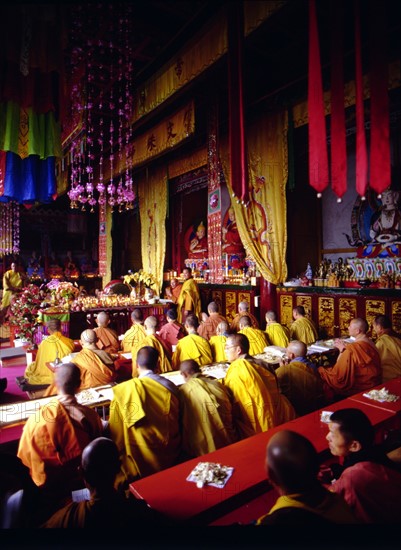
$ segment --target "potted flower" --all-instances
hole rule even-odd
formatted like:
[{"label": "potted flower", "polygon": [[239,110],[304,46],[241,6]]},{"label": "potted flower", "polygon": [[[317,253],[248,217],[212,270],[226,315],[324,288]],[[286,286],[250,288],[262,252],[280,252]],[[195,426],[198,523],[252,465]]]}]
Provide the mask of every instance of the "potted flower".
[{"label": "potted flower", "polygon": [[42,301],[42,295],[39,287],[33,284],[30,284],[23,288],[21,293],[20,293],[12,299],[10,306],[10,327],[15,338],[20,338],[24,343],[33,344],[34,335],[37,328],[41,323],[38,318],[39,309],[40,309]]}]

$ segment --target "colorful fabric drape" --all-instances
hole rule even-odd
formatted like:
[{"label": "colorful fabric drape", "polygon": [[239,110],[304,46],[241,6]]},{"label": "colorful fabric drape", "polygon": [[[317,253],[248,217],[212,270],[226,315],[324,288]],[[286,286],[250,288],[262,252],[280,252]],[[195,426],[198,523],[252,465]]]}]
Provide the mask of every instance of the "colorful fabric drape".
[{"label": "colorful fabric drape", "polygon": [[7,153],[4,181],[3,200],[15,200],[19,202],[49,202],[56,193],[55,158],[61,156],[61,147],[60,124],[64,116],[63,105],[64,83],[63,52],[65,41],[64,23],[65,19],[62,6],[47,6],[45,18],[44,13],[35,6],[17,4],[3,8],[0,20],[0,81],[2,85],[0,89],[0,150]]},{"label": "colorful fabric drape", "polygon": [[328,169],[328,161],[326,139],[326,131],[324,111],[322,79],[321,71],[320,52],[315,0],[309,0],[309,55],[308,78],[308,98],[309,120],[308,135],[309,133],[309,180],[310,184],[316,191],[320,193],[327,187],[329,178]]},{"label": "colorful fabric drape", "polygon": [[145,272],[152,273],[158,283],[156,293],[159,294],[161,290],[163,279],[163,274],[166,246],[166,236],[165,223],[167,211],[167,177],[164,168],[160,167],[149,171],[139,182],[138,187],[139,205],[141,224],[141,235],[142,267]]},{"label": "colorful fabric drape", "polygon": [[331,70],[331,184],[334,192],[340,199],[347,190],[347,166],[345,112],[344,101],[343,52],[343,3],[336,1],[331,4],[332,21],[331,52],[332,61]]},{"label": "colorful fabric drape", "polygon": [[[286,111],[264,116],[247,128],[249,179],[249,192],[250,202],[247,208],[237,200],[232,201],[240,236],[245,249],[255,262],[262,276],[271,283],[278,284],[286,280],[287,274],[287,266],[285,261],[287,241],[286,208],[286,185],[288,174],[288,161],[287,142],[288,120]],[[228,150],[228,143],[221,145],[222,164],[229,191],[232,195],[232,182],[229,165]]]}]

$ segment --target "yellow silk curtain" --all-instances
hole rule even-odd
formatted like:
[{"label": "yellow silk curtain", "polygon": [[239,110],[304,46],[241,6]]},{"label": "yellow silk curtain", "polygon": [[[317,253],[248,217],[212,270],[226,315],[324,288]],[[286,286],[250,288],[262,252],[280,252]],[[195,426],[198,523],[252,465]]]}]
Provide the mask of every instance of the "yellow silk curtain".
[{"label": "yellow silk curtain", "polygon": [[288,174],[287,138],[288,120],[285,112],[264,115],[247,128],[248,171],[249,177],[249,189],[250,201],[247,207],[239,202],[233,196],[227,143],[222,144],[220,151],[225,178],[229,189],[241,239],[246,251],[254,260],[262,276],[271,283],[278,284],[286,280],[287,274],[287,266],[285,260],[287,243],[286,196],[285,190]]},{"label": "yellow silk curtain", "polygon": [[163,274],[166,246],[166,237],[165,222],[167,210],[167,177],[164,167],[158,167],[147,172],[139,181],[138,186],[139,208],[140,212],[141,228],[142,267],[145,272],[153,274],[157,282],[157,287],[156,292],[160,295],[163,279]]}]

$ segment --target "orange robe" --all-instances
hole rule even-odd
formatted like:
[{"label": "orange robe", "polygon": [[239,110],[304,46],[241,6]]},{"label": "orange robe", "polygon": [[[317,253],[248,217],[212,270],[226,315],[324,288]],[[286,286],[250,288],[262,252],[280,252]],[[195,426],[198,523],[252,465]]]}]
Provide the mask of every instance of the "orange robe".
[{"label": "orange robe", "polygon": [[223,384],[228,387],[233,397],[233,416],[240,438],[245,438],[267,430],[275,426],[294,419],[296,415],[294,409],[285,396],[280,393],[276,378],[269,370],[252,361],[252,357],[246,355],[246,358],[240,358],[233,361],[227,371]]},{"label": "orange robe", "polygon": [[168,372],[172,370],[171,357],[168,347],[164,344],[162,339],[161,339],[156,335],[148,335],[142,340],[141,340],[137,346],[132,348],[132,377],[138,377],[138,371],[136,363],[137,354],[140,349],[145,346],[149,346],[155,348],[159,352],[158,367],[160,373]]},{"label": "orange robe", "polygon": [[230,325],[230,327],[231,331],[238,332],[240,328],[239,325],[239,321],[241,317],[245,315],[249,317],[250,318],[252,323],[252,327],[257,328],[259,328],[259,323],[255,316],[252,313],[249,312],[245,313],[237,313],[235,317],[233,319]]},{"label": "orange robe", "polygon": [[115,331],[107,327],[98,327],[94,329],[94,330],[98,338],[97,347],[109,353],[118,353],[120,345],[119,343],[118,336]]},{"label": "orange robe", "polygon": [[96,352],[86,348],[83,348],[74,358],[72,362],[78,366],[81,372],[81,385],[78,391],[80,391],[87,388],[110,384],[115,380],[115,372],[112,366],[108,366],[100,359],[101,355],[99,356]]},{"label": "orange robe", "polygon": [[77,468],[83,450],[88,443],[103,434],[103,428],[101,420],[96,411],[78,403],[72,396],[67,396],[62,403],[56,398],[40,408],[35,415],[29,417],[23,429],[19,444],[17,455],[30,470],[31,477],[37,486],[53,486],[56,490],[59,483],[64,487],[70,485],[73,478],[77,478]]},{"label": "orange robe", "polygon": [[379,353],[374,344],[364,341],[356,341],[348,345],[339,356],[335,365],[331,368],[319,367],[318,370],[322,379],[332,390],[336,394],[347,396],[363,391],[368,390],[381,383],[382,375],[381,362]]},{"label": "orange robe", "polygon": [[208,340],[210,340],[211,337],[216,335],[216,330],[219,323],[223,321],[227,322],[226,318],[216,312],[212,313],[205,322],[202,322],[198,328],[198,334],[202,336]]}]

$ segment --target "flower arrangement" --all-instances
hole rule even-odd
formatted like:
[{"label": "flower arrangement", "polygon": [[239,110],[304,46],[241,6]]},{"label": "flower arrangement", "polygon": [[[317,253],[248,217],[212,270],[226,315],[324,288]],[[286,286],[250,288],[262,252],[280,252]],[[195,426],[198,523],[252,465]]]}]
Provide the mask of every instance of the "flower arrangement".
[{"label": "flower arrangement", "polygon": [[74,284],[70,282],[62,281],[56,279],[52,279],[46,286],[51,293],[54,298],[57,302],[68,302],[68,301],[76,298],[79,294],[79,288]]},{"label": "flower arrangement", "polygon": [[128,274],[124,276],[123,282],[132,286],[140,285],[144,285],[146,287],[157,291],[158,287],[158,283],[152,274],[144,271],[142,269],[137,272],[133,273],[129,271]]},{"label": "flower arrangement", "polygon": [[32,343],[35,330],[41,324],[37,317],[42,301],[42,295],[39,287],[33,284],[29,284],[28,286],[24,287],[20,293],[12,299],[10,306],[10,324],[15,327],[15,335],[18,336],[24,340]]}]

